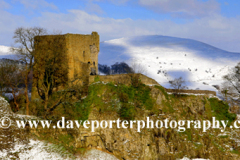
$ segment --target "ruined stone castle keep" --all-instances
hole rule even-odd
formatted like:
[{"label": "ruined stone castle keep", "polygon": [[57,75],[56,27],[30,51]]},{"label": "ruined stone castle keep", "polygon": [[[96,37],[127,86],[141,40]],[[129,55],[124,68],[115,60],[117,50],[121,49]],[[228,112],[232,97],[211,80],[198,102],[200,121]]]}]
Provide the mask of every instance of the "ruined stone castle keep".
[{"label": "ruined stone castle keep", "polygon": [[[57,79],[58,83],[62,83],[58,86],[64,86],[67,82],[71,82],[80,84],[86,86],[88,85],[90,75],[98,75],[98,64],[99,42],[99,36],[97,32],[93,32],[89,35],[75,34],[56,35],[52,35],[36,36],[34,39],[34,43],[35,49],[33,73],[34,76],[33,81],[32,94],[32,98],[38,98],[37,85],[37,79],[44,79],[44,73],[49,71],[47,63],[49,64],[54,63],[51,61],[55,61],[55,67],[56,67],[54,72],[57,72],[58,77]],[[35,74],[41,77],[36,78]],[[58,63],[56,66],[56,62]]]},{"label": "ruined stone castle keep", "polygon": [[[52,35],[40,36],[35,37],[35,44],[36,57],[44,52],[49,48],[57,48],[63,52],[64,52],[64,56],[66,56],[66,60],[68,65],[68,74],[67,76],[68,80],[72,80],[78,77],[78,76],[87,75],[97,75],[98,71],[98,64],[99,42],[99,36],[97,32],[92,32],[92,34],[90,35],[74,34],[56,35]],[[53,51],[55,50],[56,52],[56,49],[52,49]],[[50,52],[49,52],[49,54],[54,54]]]}]

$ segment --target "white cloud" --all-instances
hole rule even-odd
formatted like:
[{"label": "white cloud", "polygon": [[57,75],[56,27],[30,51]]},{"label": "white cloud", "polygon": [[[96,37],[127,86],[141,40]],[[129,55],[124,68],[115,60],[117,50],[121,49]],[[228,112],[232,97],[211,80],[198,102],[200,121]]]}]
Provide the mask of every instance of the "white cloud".
[{"label": "white cloud", "polygon": [[101,14],[105,13],[98,4],[92,3],[90,0],[86,5],[85,10],[90,13],[94,13]]},{"label": "white cloud", "polygon": [[107,18],[95,15],[89,14],[87,12],[79,10],[70,10],[67,14],[59,13],[44,12],[41,17],[36,18],[28,22],[23,16],[16,16],[4,11],[0,11],[0,45],[10,45],[12,41],[12,34],[17,27],[26,26],[37,26],[44,27],[50,30],[60,30],[64,33],[68,33],[89,34],[93,31],[97,31],[100,35],[101,40],[107,40],[116,38],[140,35],[157,35],[155,34],[193,39],[204,42],[229,51],[236,51],[240,52],[240,47],[239,43],[240,39],[240,17],[231,18],[227,18],[220,15],[214,15],[194,20],[188,23],[182,24],[178,24],[170,20],[164,20],[160,21],[154,20],[133,20],[129,18],[127,19],[119,19]]},{"label": "white cloud", "polygon": [[46,8],[57,9],[57,8],[53,3],[49,3],[44,0],[15,0],[13,1],[17,1],[24,5],[26,8],[31,9],[35,9]]},{"label": "white cloud", "polygon": [[152,10],[159,13],[170,13],[175,16],[188,17],[201,17],[208,16],[219,11],[220,9],[220,4],[214,0],[203,1],[195,0],[139,0],[139,4],[142,6]]},{"label": "white cloud", "polygon": [[153,32],[146,29],[143,28],[145,27],[140,27],[138,23],[143,23],[145,22],[140,20],[136,22],[130,19],[121,19],[105,18],[94,15],[91,15],[83,11],[79,10],[70,10],[68,14],[59,14],[47,12],[43,14],[44,15],[35,21],[41,22],[41,25],[48,27],[48,28],[61,30],[64,32],[74,32],[78,33],[89,34],[93,31],[98,31],[102,40],[104,39],[108,39],[117,38],[124,36],[130,36],[144,34],[152,34]]},{"label": "white cloud", "polygon": [[93,0],[91,1],[104,2],[111,2],[111,3],[119,5],[119,4],[123,4],[131,0]]},{"label": "white cloud", "polygon": [[124,37],[131,36],[141,35],[156,34],[179,37],[195,39],[201,41],[211,44],[217,47],[231,51],[240,51],[240,46],[237,44],[240,40],[240,17],[234,18],[226,18],[219,15],[213,15],[205,18],[197,19],[185,24],[178,24],[172,21],[168,20],[161,21],[151,20],[143,20],[121,19],[117,19],[100,17],[95,15],[91,15],[83,11],[79,10],[70,10],[68,14],[59,14],[46,12],[37,20],[42,25],[48,28],[60,30],[64,32],[73,32],[78,33],[89,34],[93,31],[98,31],[102,40]]},{"label": "white cloud", "polygon": [[[195,18],[209,16],[213,14],[219,13],[220,9],[220,4],[215,0],[134,0],[141,6],[154,11],[157,13],[169,13],[174,17],[191,18]],[[108,2],[112,3],[116,5],[121,5],[126,3],[130,1],[131,0],[88,0],[88,2]]]},{"label": "white cloud", "polygon": [[102,40],[131,36],[141,35],[156,34],[171,36],[181,37],[186,38],[190,38],[208,43],[217,47],[231,51],[240,51],[240,46],[237,44],[240,40],[240,17],[234,18],[226,18],[219,15],[214,15],[200,19],[196,19],[191,22],[184,24],[178,24],[172,21],[168,20],[159,21],[155,20],[143,20],[121,19],[117,19],[100,17],[95,15],[91,15],[83,11],[79,10],[70,10],[68,14],[59,14],[46,12],[37,20],[44,26],[48,28],[60,30],[64,32],[73,32],[78,33],[89,34],[93,31],[98,31]]},{"label": "white cloud", "polygon": [[28,23],[27,25],[25,18],[23,16],[13,15],[9,13],[6,11],[0,10],[0,43],[2,45],[6,45],[10,46],[11,45],[13,41],[12,39],[14,31],[17,27],[26,26],[30,25]]},{"label": "white cloud", "polygon": [[10,8],[9,7],[11,6],[3,0],[0,0],[0,9]]}]

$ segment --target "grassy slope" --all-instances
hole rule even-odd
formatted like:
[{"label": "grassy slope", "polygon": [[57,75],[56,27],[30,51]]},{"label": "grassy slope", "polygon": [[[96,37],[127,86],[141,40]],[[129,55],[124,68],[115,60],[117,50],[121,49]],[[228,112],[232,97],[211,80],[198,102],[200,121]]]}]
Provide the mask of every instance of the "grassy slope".
[{"label": "grassy slope", "polygon": [[[227,104],[215,98],[209,98],[205,96],[180,96],[176,97],[172,95],[168,95],[161,86],[150,87],[140,83],[137,85],[131,86],[121,85],[115,85],[112,83],[105,84],[96,80],[97,82],[89,86],[89,92],[88,96],[74,104],[74,111],[70,113],[69,111],[63,114],[67,115],[71,114],[71,119],[79,119],[86,120],[91,111],[94,110],[99,112],[99,114],[113,113],[117,113],[121,119],[142,119],[144,114],[148,112],[152,119],[157,118],[154,120],[167,118],[174,120],[202,120],[206,119],[211,120],[213,116],[220,120],[228,120],[231,122],[235,119],[236,115],[229,113]],[[236,145],[234,141],[230,139],[231,135],[229,134],[225,136],[217,136],[222,133],[214,128],[205,133],[200,129],[188,129],[184,132],[178,132],[172,129],[165,129],[163,135],[164,139],[170,150],[170,156],[177,158],[181,158],[186,155],[191,158],[197,157],[208,158],[212,156],[219,157],[230,156],[228,155],[234,153],[238,154],[240,150]],[[83,149],[74,148],[73,142],[74,140],[74,133],[70,133],[63,135],[59,134],[57,138],[51,138],[46,135],[40,137],[54,143],[60,144],[73,153],[79,152]],[[152,92],[153,88],[158,90],[163,97],[161,105],[156,103],[156,99],[152,97]],[[64,111],[63,107],[58,111]],[[160,131],[152,130],[152,132],[158,132]],[[154,135],[158,135],[160,133],[154,133]],[[226,130],[231,131],[228,127]],[[158,115],[162,113],[162,117]],[[170,148],[174,145],[174,149]]]}]

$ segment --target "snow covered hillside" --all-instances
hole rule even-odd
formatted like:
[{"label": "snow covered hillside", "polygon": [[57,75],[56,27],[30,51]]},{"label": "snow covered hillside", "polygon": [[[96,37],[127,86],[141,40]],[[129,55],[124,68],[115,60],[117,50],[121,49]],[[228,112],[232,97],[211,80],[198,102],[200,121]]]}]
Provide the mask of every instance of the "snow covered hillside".
[{"label": "snow covered hillside", "polygon": [[[188,89],[198,89],[217,90],[211,85],[221,85],[222,81],[222,76],[227,74],[229,69],[235,66],[240,60],[240,53],[228,52],[195,40],[172,37],[155,35],[150,36],[141,36],[117,39],[107,41],[100,43],[99,63],[102,64],[112,65],[116,62],[125,62],[129,64],[141,65],[140,68],[145,68],[146,72],[146,75],[154,79],[165,87],[170,88],[168,81],[181,76],[187,81]],[[18,58],[9,52],[9,47],[3,46],[0,45],[0,59],[5,58],[16,59]]]},{"label": "snow covered hillside", "polygon": [[139,64],[147,70],[147,75],[157,81],[165,87],[170,87],[168,81],[181,76],[187,81],[187,85],[189,89],[201,89],[216,90],[212,85],[221,85],[223,75],[227,74],[228,70],[236,65],[240,60],[240,53],[234,53],[225,51],[195,40],[163,36],[154,35],[152,36],[141,36],[117,39],[103,42],[100,44],[99,63],[102,64],[112,65],[116,62],[126,61],[129,65],[134,64]]}]

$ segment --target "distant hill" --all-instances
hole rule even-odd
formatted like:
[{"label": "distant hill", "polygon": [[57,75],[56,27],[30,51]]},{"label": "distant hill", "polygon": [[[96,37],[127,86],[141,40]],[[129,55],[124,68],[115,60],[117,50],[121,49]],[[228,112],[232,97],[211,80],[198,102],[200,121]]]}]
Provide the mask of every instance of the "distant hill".
[{"label": "distant hill", "polygon": [[[222,81],[222,76],[228,73],[229,69],[235,66],[240,60],[240,53],[236,53],[225,51],[207,44],[195,40],[157,35],[150,35],[148,36],[140,36],[116,39],[102,42],[100,43],[99,64],[111,66],[117,62],[125,62],[131,66],[133,64],[140,64],[141,67],[145,68],[147,76],[153,78],[165,87],[170,87],[168,82],[173,79],[182,76],[187,82],[188,89],[198,89],[216,90],[212,85],[221,85]],[[9,52],[10,47],[4,46],[0,46],[0,58],[17,59],[17,57]]]},{"label": "distant hill", "polygon": [[147,70],[147,75],[157,81],[162,85],[166,87],[170,87],[168,81],[181,76],[187,81],[187,86],[191,89],[200,89],[217,90],[211,85],[220,85],[222,82],[222,76],[226,74],[230,68],[234,67],[240,60],[240,53],[236,53],[225,51],[204,43],[195,40],[172,37],[155,35],[150,36],[140,36],[125,38],[111,40],[100,43],[99,63],[102,64],[111,65],[115,63],[124,61],[130,65],[133,64],[139,64]]}]

